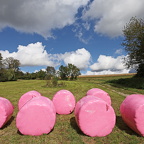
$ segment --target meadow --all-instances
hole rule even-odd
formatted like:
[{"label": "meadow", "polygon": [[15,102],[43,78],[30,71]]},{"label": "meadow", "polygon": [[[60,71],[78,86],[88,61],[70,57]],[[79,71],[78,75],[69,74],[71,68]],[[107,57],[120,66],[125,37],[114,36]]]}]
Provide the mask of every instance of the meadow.
[{"label": "meadow", "polygon": [[[123,121],[120,114],[119,109],[120,105],[127,95],[137,93],[144,94],[144,89],[140,89],[136,87],[132,87],[131,85],[126,86],[120,83],[119,85],[116,81],[120,79],[127,80],[131,80],[133,75],[111,75],[107,76],[103,76],[79,77],[77,81],[61,81],[66,84],[59,87],[45,87],[47,81],[43,80],[22,80],[7,82],[0,82],[0,97],[4,97],[10,100],[15,107],[13,115],[9,122],[2,128],[0,130],[0,143],[5,144],[140,144],[144,143],[144,138],[140,136],[130,129]],[[117,120],[116,119],[116,124],[112,132],[108,135],[104,137],[91,137],[84,135],[78,127],[75,120],[74,113],[67,115],[57,115],[56,123],[53,130],[49,134],[45,134],[40,136],[28,136],[20,134],[16,126],[16,116],[18,112],[18,106],[17,106],[19,98],[25,93],[32,90],[35,90],[39,92],[43,95],[51,99],[56,92],[62,89],[67,89],[73,93],[77,101],[87,94],[85,93],[92,88],[99,88],[107,92],[110,96],[112,101],[112,105],[115,111]],[[134,82],[136,84],[136,78]]]}]

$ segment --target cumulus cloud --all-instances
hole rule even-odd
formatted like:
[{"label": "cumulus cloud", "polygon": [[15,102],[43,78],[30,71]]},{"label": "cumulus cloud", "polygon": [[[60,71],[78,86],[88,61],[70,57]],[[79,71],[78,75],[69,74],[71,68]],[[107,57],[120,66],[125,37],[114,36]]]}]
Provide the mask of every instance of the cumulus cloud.
[{"label": "cumulus cloud", "polygon": [[107,35],[111,37],[114,37],[122,35],[122,30],[124,26],[130,19],[130,18],[135,16],[138,18],[143,18],[144,8],[143,9],[144,1],[142,0],[119,0],[121,1],[115,0],[95,0],[91,3],[90,3],[88,7],[83,12],[83,19],[86,20],[90,19],[91,20],[95,20],[95,24],[94,31],[103,35]]},{"label": "cumulus cloud", "polygon": [[45,38],[53,36],[51,32],[52,29],[61,28],[66,27],[64,26],[70,25],[74,23],[76,19],[75,16],[77,13],[79,8],[86,5],[87,4],[89,0],[60,0],[62,1],[56,0],[23,0],[15,0],[11,1],[7,0],[1,0],[0,3],[0,30],[1,30],[6,27],[11,27],[17,30],[18,31],[29,33],[37,33],[45,37]]},{"label": "cumulus cloud", "polygon": [[83,70],[81,69],[85,69],[89,66],[91,58],[91,54],[84,48],[82,48],[75,51],[71,52],[66,52],[65,54],[61,55],[61,60],[62,58],[64,62],[67,66],[68,63],[70,63],[76,66],[80,69]]},{"label": "cumulus cloud", "polygon": [[17,49],[17,52],[9,53],[9,51],[5,50],[7,51],[0,51],[0,52],[2,55],[4,59],[8,57],[14,57],[14,58],[19,60],[21,64],[21,66],[41,66],[43,65],[56,66],[56,63],[54,63],[52,55],[47,53],[46,49],[45,51],[45,46],[41,45],[43,44],[39,42],[36,43],[32,43],[26,46],[19,45]]},{"label": "cumulus cloud", "polygon": [[17,49],[17,52],[12,52],[11,54],[8,50],[4,51],[0,50],[0,52],[2,55],[3,59],[7,58],[8,57],[12,57],[19,60],[21,64],[21,66],[51,66],[55,67],[59,65],[64,62],[67,65],[69,63],[73,64],[79,68],[80,69],[85,69],[89,66],[91,57],[91,54],[84,48],[78,49],[75,51],[70,52],[66,52],[63,54],[53,54],[47,53],[46,49],[45,51],[45,46],[43,46],[41,42],[36,42],[38,43],[33,43],[29,44],[26,46],[19,45]]},{"label": "cumulus cloud", "polygon": [[94,71],[99,71],[97,72],[104,71],[114,71],[114,72],[118,71],[122,71],[126,69],[126,68],[123,63],[123,60],[121,60],[125,57],[123,56],[119,56],[116,58],[114,58],[110,56],[100,55],[97,61],[97,62],[90,66],[91,70]]}]

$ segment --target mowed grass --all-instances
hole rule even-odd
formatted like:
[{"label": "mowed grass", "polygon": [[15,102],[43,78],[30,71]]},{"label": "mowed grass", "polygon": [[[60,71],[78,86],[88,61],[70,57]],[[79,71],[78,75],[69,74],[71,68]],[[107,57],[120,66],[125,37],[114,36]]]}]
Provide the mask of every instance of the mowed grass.
[{"label": "mowed grass", "polygon": [[[144,143],[144,138],[138,135],[128,127],[126,125],[123,121],[120,114],[119,109],[120,105],[125,98],[124,94],[140,93],[144,93],[144,90],[142,90],[131,88],[119,87],[115,87],[106,82],[106,81],[114,79],[124,78],[126,76],[120,76],[112,77],[114,76],[104,77],[79,78],[77,81],[64,81],[65,85],[61,87],[49,88],[45,86],[47,81],[41,80],[21,80],[13,82],[0,82],[0,96],[9,99],[15,107],[13,116],[10,120],[0,131],[0,144],[140,144]],[[104,137],[91,137],[84,135],[78,127],[75,120],[74,113],[67,115],[57,115],[56,123],[53,130],[49,134],[45,134],[40,136],[31,136],[21,135],[18,131],[16,127],[16,116],[18,112],[18,101],[22,94],[29,91],[34,90],[39,91],[42,95],[51,99],[56,92],[62,89],[67,89],[73,93],[77,101],[87,94],[85,93],[92,88],[100,88],[108,92],[111,97],[112,101],[112,105],[115,111],[117,119],[116,124],[112,132],[108,135]],[[130,75],[126,77],[131,77]]]}]

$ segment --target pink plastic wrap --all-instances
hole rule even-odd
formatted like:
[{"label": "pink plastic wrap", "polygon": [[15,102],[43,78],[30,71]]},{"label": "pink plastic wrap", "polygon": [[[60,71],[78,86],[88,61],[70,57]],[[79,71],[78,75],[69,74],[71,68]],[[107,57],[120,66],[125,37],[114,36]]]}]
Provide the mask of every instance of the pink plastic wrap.
[{"label": "pink plastic wrap", "polygon": [[89,90],[88,90],[86,95],[90,95],[95,96],[102,99],[108,103],[110,106],[111,104],[111,99],[108,93],[98,88],[93,88]]},{"label": "pink plastic wrap", "polygon": [[26,93],[21,96],[19,100],[18,105],[19,111],[23,105],[24,105],[30,100],[34,97],[41,96],[41,94],[39,92],[35,91],[30,91]]},{"label": "pink plastic wrap", "polygon": [[75,99],[74,95],[70,92],[71,91],[66,90],[62,90],[58,91],[53,97],[53,100],[52,100],[56,109],[56,112],[59,114],[69,114],[73,111],[75,107],[75,102],[76,104]]},{"label": "pink plastic wrap", "polygon": [[85,97],[84,97],[77,102],[74,113],[75,115],[76,121],[79,127],[83,133],[89,136],[94,137],[102,137],[107,135],[111,133],[115,125],[116,120],[116,116],[114,111],[112,107],[107,103],[103,100],[94,96],[87,96]]},{"label": "pink plastic wrap", "polygon": [[2,128],[7,122],[11,117],[13,113],[14,109],[13,105],[11,103],[8,99],[1,97],[0,98],[0,128]]},{"label": "pink plastic wrap", "polygon": [[56,118],[56,113],[55,108],[51,100],[48,98],[42,96],[40,97],[35,97],[31,100],[26,103],[20,110],[17,115],[16,120],[16,125],[18,129],[22,134],[26,135],[39,136],[37,135],[47,134],[52,130],[55,124]]},{"label": "pink plastic wrap", "polygon": [[120,109],[121,115],[125,123],[133,130],[142,136],[144,136],[144,95],[138,94],[134,94],[127,96],[125,99],[122,103],[120,107]]},{"label": "pink plastic wrap", "polygon": [[93,88],[87,91],[87,95],[92,95],[102,99],[108,103],[110,106],[111,104],[111,99],[108,93],[98,88]]}]

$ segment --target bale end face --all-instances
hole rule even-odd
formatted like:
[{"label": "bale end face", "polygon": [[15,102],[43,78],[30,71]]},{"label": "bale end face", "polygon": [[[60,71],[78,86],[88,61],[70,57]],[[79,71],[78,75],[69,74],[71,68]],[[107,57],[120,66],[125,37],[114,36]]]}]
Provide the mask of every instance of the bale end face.
[{"label": "bale end face", "polygon": [[116,116],[114,111],[112,107],[106,103],[106,102],[99,98],[97,98],[94,96],[85,96],[87,97],[83,97],[79,102],[77,102],[75,110],[75,117],[78,125],[80,129],[81,129],[83,133],[92,137],[102,137],[107,135],[111,133],[115,125],[116,120]]},{"label": "bale end face", "polygon": [[45,97],[41,96],[42,97],[36,97],[34,98],[21,108],[17,115],[16,120],[16,125],[18,129],[22,134],[26,135],[39,136],[37,135],[47,134],[53,129],[56,119],[56,113],[55,109],[51,100]]}]

